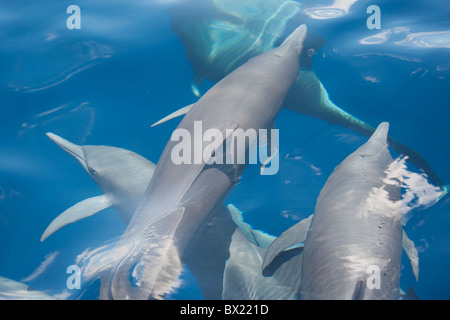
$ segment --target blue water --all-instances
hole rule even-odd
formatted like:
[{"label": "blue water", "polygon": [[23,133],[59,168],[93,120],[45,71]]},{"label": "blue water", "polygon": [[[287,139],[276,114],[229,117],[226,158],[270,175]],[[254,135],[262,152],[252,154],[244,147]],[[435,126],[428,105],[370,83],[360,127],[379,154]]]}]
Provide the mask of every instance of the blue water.
[{"label": "blue water", "polygon": [[[186,58],[185,49],[171,28],[168,10],[176,1],[165,0],[128,1],[44,1],[34,2],[1,0],[0,8],[0,276],[19,281],[60,299],[77,299],[81,291],[66,289],[67,267],[73,264],[79,254],[121,234],[126,229],[115,210],[111,208],[63,228],[41,243],[40,238],[47,225],[60,213],[81,200],[103,193],[77,162],[46,137],[45,132],[53,132],[77,144],[108,145],[129,149],[156,163],[179,119],[151,128],[151,124],[178,109],[196,101],[197,97],[191,91],[193,68]],[[445,183],[450,183],[449,157],[450,81],[450,7],[447,1],[352,1],[303,2],[303,9],[309,9],[308,29],[325,39],[325,44],[312,60],[312,66],[335,104],[373,126],[385,121],[390,122],[390,135],[421,154]],[[280,170],[275,176],[259,176],[259,168],[250,166],[226,200],[243,210],[247,223],[276,236],[314,211],[315,201],[328,176],[343,159],[366,141],[366,137],[327,122],[283,109],[275,121],[280,133]],[[419,282],[415,280],[408,260],[403,253],[400,288],[412,286],[420,299],[450,299],[450,200],[447,196],[435,204],[419,205],[410,212],[404,228],[419,250],[420,268]],[[170,297],[176,299],[203,299],[193,276],[185,270],[181,287]],[[381,8],[381,29],[368,30],[366,8],[374,3]],[[81,29],[68,29],[66,8],[73,3],[81,7]],[[325,5],[335,10],[324,10]],[[212,84],[203,82],[205,88]]]}]

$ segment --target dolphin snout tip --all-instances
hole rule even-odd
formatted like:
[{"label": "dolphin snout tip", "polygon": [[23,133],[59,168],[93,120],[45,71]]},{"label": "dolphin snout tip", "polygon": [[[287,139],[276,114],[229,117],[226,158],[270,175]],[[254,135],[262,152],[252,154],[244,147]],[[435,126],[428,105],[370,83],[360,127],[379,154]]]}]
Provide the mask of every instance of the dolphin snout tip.
[{"label": "dolphin snout tip", "polygon": [[49,138],[53,140],[53,137],[57,136],[51,132],[46,132],[45,135]]},{"label": "dolphin snout tip", "polygon": [[56,144],[61,147],[62,147],[63,141],[66,140],[57,135],[51,132],[46,132],[45,135]]}]

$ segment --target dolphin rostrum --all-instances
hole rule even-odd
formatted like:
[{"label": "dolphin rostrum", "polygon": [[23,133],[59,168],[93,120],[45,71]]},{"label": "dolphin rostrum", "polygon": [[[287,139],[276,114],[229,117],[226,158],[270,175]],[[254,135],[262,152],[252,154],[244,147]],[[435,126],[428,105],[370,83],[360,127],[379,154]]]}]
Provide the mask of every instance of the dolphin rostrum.
[{"label": "dolphin rostrum", "polygon": [[[200,85],[203,78],[216,83],[251,58],[273,48],[294,25],[298,25],[308,20],[308,16],[300,3],[294,1],[282,0],[261,1],[257,3],[252,0],[239,0],[223,2],[209,0],[183,1],[175,3],[169,10],[172,29],[185,48],[187,58],[194,71],[194,79],[191,88],[196,96],[200,96]],[[311,116],[354,131],[365,136],[369,136],[374,132],[375,128],[335,105],[308,62],[303,59],[299,76],[286,96],[283,107],[292,111]],[[441,188],[443,193],[442,197],[448,192],[448,188],[441,180],[424,158],[414,150],[388,136],[390,147],[400,153],[408,156],[408,162],[425,172],[431,181]],[[310,56],[314,53],[314,49],[310,49],[302,53]],[[317,42],[325,42],[317,37],[311,37]]]},{"label": "dolphin rostrum", "polygon": [[[234,163],[230,164],[209,163],[209,159],[191,164],[183,163],[175,164],[171,153],[179,144],[171,139],[167,144],[158,162],[154,174],[142,200],[121,238],[117,242],[114,250],[116,262],[102,275],[102,298],[127,299],[161,299],[172,290],[181,271],[182,265],[193,239],[202,229],[209,217],[224,199],[238,181],[247,164]],[[231,73],[214,86],[199,99],[183,119],[176,130],[195,134],[195,126],[200,122],[205,131],[209,129],[219,130],[225,138],[220,146],[210,149],[211,144],[204,141],[194,141],[194,146],[200,142],[200,148],[212,157],[220,147],[237,128],[246,131],[250,129],[256,130],[271,128],[287,92],[297,77],[303,44],[307,32],[306,25],[301,25],[278,47],[255,57]],[[231,152],[226,144],[225,156]]]},{"label": "dolphin rostrum", "polygon": [[398,299],[400,295],[399,283],[402,246],[402,236],[400,188],[402,178],[388,150],[387,139],[389,124],[385,122],[380,124],[368,141],[345,159],[332,173],[325,184],[318,197],[313,218],[306,237],[303,252],[302,277],[300,289],[301,299]]},{"label": "dolphin rostrum", "polygon": [[69,208],[62,213],[54,220],[50,224],[44,232],[40,240],[43,241],[54,232],[66,225],[92,215],[111,206],[116,208],[123,222],[127,225],[139,203],[152,176],[156,165],[140,155],[128,150],[120,148],[108,146],[99,146],[89,145],[79,146],[68,141],[52,133],[45,134],[54,142],[64,150],[75,158],[83,167],[89,175],[100,187],[105,194],[98,196],[86,199]]}]

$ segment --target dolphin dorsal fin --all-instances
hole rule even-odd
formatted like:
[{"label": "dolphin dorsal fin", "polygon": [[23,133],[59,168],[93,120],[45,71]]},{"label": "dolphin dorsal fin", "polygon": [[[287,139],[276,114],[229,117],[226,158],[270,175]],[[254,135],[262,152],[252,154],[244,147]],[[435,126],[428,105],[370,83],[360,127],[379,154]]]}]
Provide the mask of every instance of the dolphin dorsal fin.
[{"label": "dolphin dorsal fin", "polygon": [[242,232],[246,236],[249,241],[260,248],[267,249],[275,239],[275,237],[261,231],[253,229],[248,223],[244,222],[242,215],[242,212],[238,209],[232,204],[228,204],[227,207],[231,215],[233,221]]},{"label": "dolphin dorsal fin", "polygon": [[160,120],[151,125],[151,127],[153,127],[160,124],[168,121],[174,118],[187,114],[191,109],[194,105],[195,103],[184,107],[174,112]]},{"label": "dolphin dorsal fin", "polygon": [[279,237],[274,240],[266,252],[262,266],[263,270],[267,268],[279,254],[285,251],[303,247],[311,222],[313,215],[310,216],[302,220],[287,230],[282,233]]},{"label": "dolphin dorsal fin", "polygon": [[107,195],[102,195],[100,196],[93,197],[84,200],[67,209],[52,221],[46,229],[41,237],[41,242],[48,238],[52,234],[64,226],[82,219],[90,216],[113,205]]}]

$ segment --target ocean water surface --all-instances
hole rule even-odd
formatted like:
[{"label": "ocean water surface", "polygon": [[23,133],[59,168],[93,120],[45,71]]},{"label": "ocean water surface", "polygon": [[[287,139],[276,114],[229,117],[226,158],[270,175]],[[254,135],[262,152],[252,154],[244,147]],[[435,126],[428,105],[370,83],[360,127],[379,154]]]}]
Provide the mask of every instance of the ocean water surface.
[{"label": "ocean water surface", "polygon": [[[0,1],[0,239],[0,276],[23,283],[58,299],[98,299],[98,291],[67,288],[68,267],[75,264],[81,254],[121,235],[126,227],[113,207],[61,228],[41,243],[42,234],[51,221],[68,208],[85,199],[104,194],[99,187],[76,161],[47,137],[46,132],[52,132],[78,145],[106,145],[128,149],[156,163],[180,118],[152,127],[153,123],[173,112],[194,102],[213,85],[213,66],[238,59],[249,59],[252,52],[265,51],[280,43],[299,23],[306,23],[309,31],[323,39],[323,45],[312,58],[311,65],[333,102],[352,115],[375,127],[384,120],[390,123],[390,135],[422,156],[445,185],[450,182],[449,158],[450,82],[450,5],[446,0],[382,1],[351,0],[289,1],[188,0],[88,1]],[[280,137],[278,174],[261,176],[259,166],[250,165],[224,202],[233,204],[243,212],[245,220],[255,228],[276,236],[313,212],[318,194],[335,167],[367,140],[367,136],[319,118],[282,109],[276,119]],[[420,271],[418,282],[414,276],[408,259],[403,252],[400,285],[403,290],[412,287],[420,299],[450,299],[450,199],[442,194],[420,169],[406,162],[410,177],[419,178],[405,189],[404,229],[418,250]],[[188,269],[184,269],[177,286],[167,298],[173,299],[204,299],[202,292]],[[375,4],[380,10],[380,29],[372,28],[366,8]],[[80,29],[69,29],[72,13],[66,10],[71,4],[80,7]],[[391,150],[393,157],[400,156],[395,150]],[[195,49],[205,54],[195,56]]]}]

